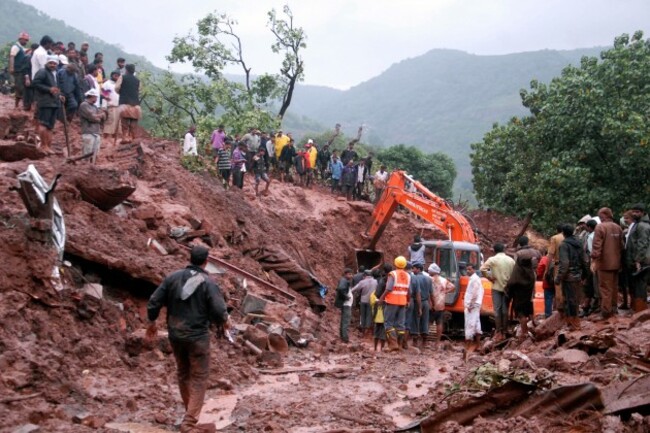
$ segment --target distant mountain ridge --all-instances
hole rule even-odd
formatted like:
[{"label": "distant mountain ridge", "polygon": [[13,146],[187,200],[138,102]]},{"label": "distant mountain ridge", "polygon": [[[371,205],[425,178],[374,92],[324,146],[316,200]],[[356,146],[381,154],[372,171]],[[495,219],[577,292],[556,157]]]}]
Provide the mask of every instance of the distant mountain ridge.
[{"label": "distant mountain ridge", "polygon": [[441,151],[450,155],[457,163],[460,181],[466,189],[470,188],[469,152],[471,143],[480,140],[496,121],[503,122],[514,116],[526,113],[519,96],[520,88],[528,88],[531,80],[536,79],[541,82],[548,82],[569,64],[578,65],[582,56],[598,56],[604,47],[564,51],[548,50],[502,55],[476,55],[456,50],[436,49],[418,57],[407,59],[393,65],[383,73],[348,90],[317,93],[312,89],[297,89],[290,111],[315,119],[327,125],[342,123],[345,132],[351,133],[363,122],[367,127],[371,143],[385,145],[412,144],[426,151]]}]

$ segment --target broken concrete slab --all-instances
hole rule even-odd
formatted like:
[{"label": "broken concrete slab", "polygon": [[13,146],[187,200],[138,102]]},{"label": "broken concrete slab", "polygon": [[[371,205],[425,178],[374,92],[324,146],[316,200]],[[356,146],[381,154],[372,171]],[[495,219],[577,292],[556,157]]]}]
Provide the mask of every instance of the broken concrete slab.
[{"label": "broken concrete slab", "polygon": [[130,433],[169,433],[169,431],[165,429],[161,429],[148,424],[132,423],[117,423],[109,423],[104,426],[108,429],[113,429],[121,432]]},{"label": "broken concrete slab", "polygon": [[607,387],[603,392],[603,396],[605,403],[605,414],[609,415],[614,414],[623,414],[628,416],[635,412],[641,413],[645,415],[650,414],[650,374],[646,374],[635,379],[623,382],[615,383]]},{"label": "broken concrete slab", "polygon": [[230,394],[208,399],[205,401],[199,417],[199,424],[212,424],[217,430],[221,430],[227,427],[234,422],[231,416],[238,402],[238,396],[234,394]]}]

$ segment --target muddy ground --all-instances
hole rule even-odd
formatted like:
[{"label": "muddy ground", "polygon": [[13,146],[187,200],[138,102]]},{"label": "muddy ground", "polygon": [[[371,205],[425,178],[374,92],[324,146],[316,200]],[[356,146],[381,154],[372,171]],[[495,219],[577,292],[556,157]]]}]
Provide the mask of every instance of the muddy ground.
[{"label": "muddy ground", "polygon": [[[104,146],[96,168],[83,161],[67,164],[63,132],[57,125],[54,155],[43,157],[31,148],[29,158],[0,163],[0,328],[0,432],[174,432],[183,412],[176,385],[174,362],[163,331],[155,348],[142,345],[147,298],[166,274],[185,265],[188,255],[182,245],[200,241],[212,247],[212,254],[295,296],[291,302],[279,291],[228,271],[214,276],[228,296],[239,331],[234,344],[214,337],[210,384],[202,420],[225,432],[258,432],[393,431],[497,385],[481,376],[544,382],[543,387],[592,382],[601,388],[639,378],[648,373],[648,322],[622,313],[616,321],[604,325],[587,322],[581,334],[553,328],[548,339],[496,346],[487,341],[484,353],[474,353],[464,363],[462,342],[448,340],[439,348],[410,349],[396,354],[376,352],[354,332],[350,345],[338,342],[338,312],[333,306],[333,290],[326,297],[327,310],[320,315],[279,275],[250,256],[260,248],[287,256],[301,270],[300,281],[310,274],[332,290],[335,286],[350,252],[368,242],[363,236],[373,207],[369,203],[341,201],[319,186],[310,191],[274,181],[269,195],[255,199],[250,177],[243,191],[226,190],[209,174],[191,173],[179,165],[179,143],[142,138],[136,146]],[[531,431],[648,431],[649,420],[640,415],[607,416],[600,410],[581,415],[502,419],[503,414],[478,418],[466,428],[452,422],[439,431]],[[64,211],[67,234],[64,262],[59,262],[55,250],[44,240],[42,228],[28,214],[15,188],[17,175],[26,169],[32,163],[47,181],[62,173],[55,195]],[[310,342],[306,348],[293,347],[282,355],[265,351],[259,357],[241,342],[246,328],[254,327],[242,310],[247,294],[268,302],[261,322],[293,329]],[[399,212],[392,220],[378,246],[389,258],[403,252],[414,234],[422,232],[427,239],[438,235],[425,224]],[[474,213],[475,220],[486,236],[485,251],[492,240],[512,241],[522,222],[510,217]],[[8,97],[0,99],[0,126],[9,125],[0,146],[9,146],[30,136],[30,120],[14,115]],[[613,335],[614,344],[594,351],[587,345],[567,354],[567,344],[595,334]],[[125,202],[108,210],[99,209],[110,197],[96,201],[97,190],[110,185],[113,195],[135,188]],[[73,155],[80,155],[78,128],[73,125],[71,136]],[[170,229],[182,227],[191,234],[180,241],[170,237]],[[51,279],[55,267],[61,272],[61,279]],[[156,240],[159,250],[147,245]]]}]

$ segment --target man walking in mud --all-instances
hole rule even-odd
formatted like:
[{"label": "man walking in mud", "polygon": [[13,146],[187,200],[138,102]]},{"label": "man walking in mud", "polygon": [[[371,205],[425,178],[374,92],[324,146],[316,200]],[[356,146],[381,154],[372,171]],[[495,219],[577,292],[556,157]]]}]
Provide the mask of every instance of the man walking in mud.
[{"label": "man walking in mud", "polygon": [[208,332],[210,323],[223,324],[226,330],[230,327],[225,301],[219,287],[209,279],[205,269],[209,252],[207,248],[200,246],[194,246],[191,251],[190,265],[168,276],[150,297],[147,308],[150,323],[145,338],[150,344],[157,334],[156,320],[162,307],[166,307],[169,338],[176,361],[179,386],[181,395],[186,411],[180,427],[180,433],[198,433],[202,431],[197,425],[207,387],[210,363],[210,337]]}]

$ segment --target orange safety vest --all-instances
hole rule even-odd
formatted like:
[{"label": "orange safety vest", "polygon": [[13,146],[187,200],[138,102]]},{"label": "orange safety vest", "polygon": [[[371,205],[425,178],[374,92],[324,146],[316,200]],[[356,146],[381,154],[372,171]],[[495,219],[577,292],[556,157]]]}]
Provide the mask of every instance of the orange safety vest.
[{"label": "orange safety vest", "polygon": [[400,269],[396,269],[388,274],[393,278],[394,283],[392,291],[388,292],[385,298],[387,304],[403,306],[407,305],[407,298],[410,285],[410,281],[411,277],[409,273]]}]

